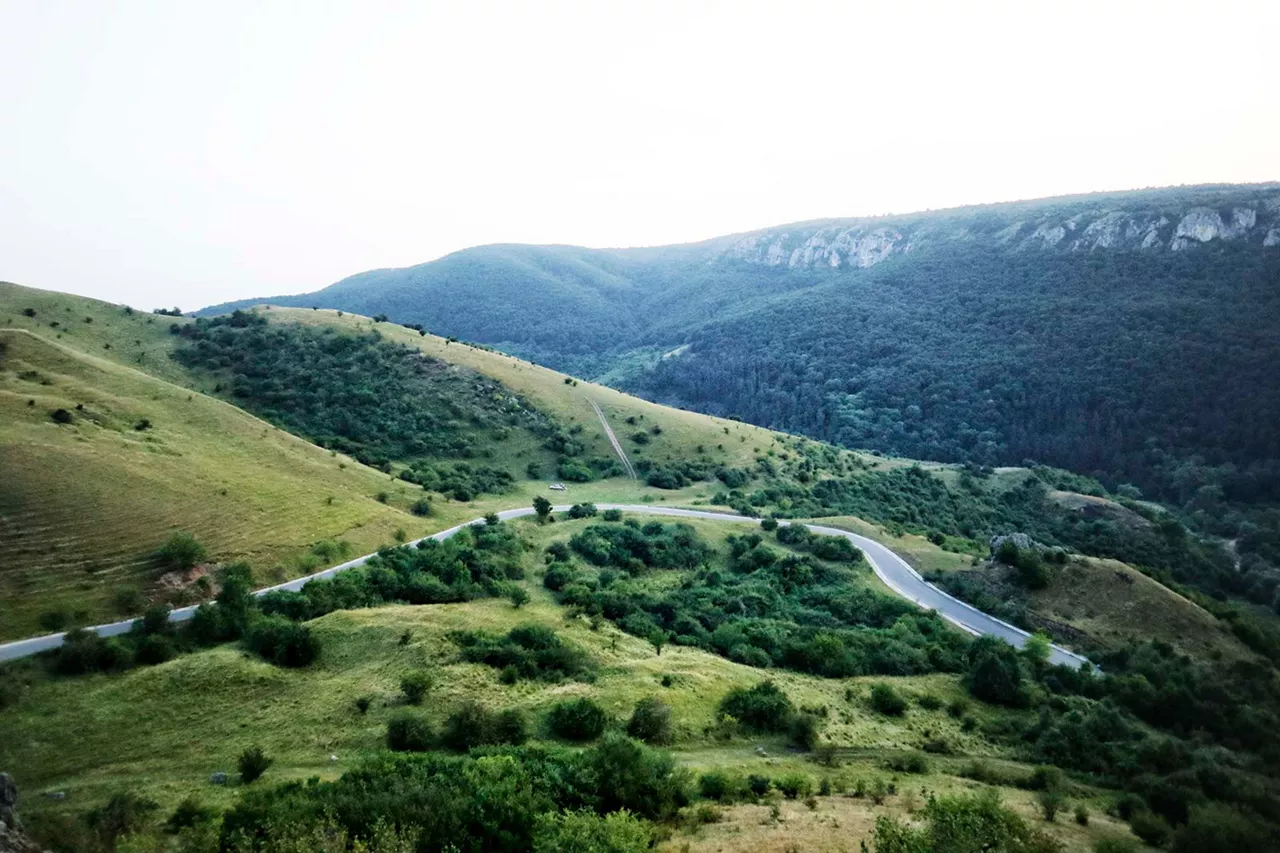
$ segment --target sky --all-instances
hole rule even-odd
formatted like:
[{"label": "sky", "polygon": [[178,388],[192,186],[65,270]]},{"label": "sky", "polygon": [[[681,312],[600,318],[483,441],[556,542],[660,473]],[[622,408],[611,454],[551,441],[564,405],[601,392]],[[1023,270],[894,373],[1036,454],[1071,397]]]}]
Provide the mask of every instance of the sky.
[{"label": "sky", "polygon": [[194,308],[230,299],[312,291],[361,270],[417,264],[469,246],[500,242],[561,243],[603,247],[686,242],[804,219],[879,214],[1069,193],[1197,183],[1280,180],[1280,100],[1272,39],[1280,29],[1280,4],[1269,0],[1194,2],[681,2],[198,2],[86,0],[0,0],[0,279],[149,307]]}]

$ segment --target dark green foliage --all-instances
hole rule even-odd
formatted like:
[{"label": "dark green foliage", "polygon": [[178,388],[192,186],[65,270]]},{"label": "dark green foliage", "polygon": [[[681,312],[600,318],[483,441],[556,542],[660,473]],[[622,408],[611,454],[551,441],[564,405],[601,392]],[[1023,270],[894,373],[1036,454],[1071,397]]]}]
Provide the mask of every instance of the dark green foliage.
[{"label": "dark green foliage", "polygon": [[433,683],[433,679],[429,673],[419,671],[409,673],[401,678],[400,687],[406,703],[412,705],[421,705]]},{"label": "dark green foliage", "polygon": [[565,679],[590,679],[594,674],[594,662],[578,647],[564,642],[551,629],[534,625],[526,625],[514,629],[504,636],[497,636],[480,631],[453,633],[452,638],[459,646],[463,660],[485,664],[512,674],[517,678],[557,681]]},{"label": "dark green foliage", "polygon": [[790,773],[776,779],[773,785],[788,799],[796,799],[809,796],[813,790],[813,781],[808,775],[799,773]]},{"label": "dark green foliage", "polygon": [[423,517],[431,515],[432,509],[430,499],[426,498],[419,498],[411,505],[410,510],[415,516]]},{"label": "dark green foliage", "polygon": [[309,627],[278,616],[268,616],[254,620],[251,624],[245,638],[248,647],[263,658],[279,666],[294,668],[308,666],[320,653],[319,641],[312,633]]},{"label": "dark green foliage", "polygon": [[870,694],[870,704],[879,713],[892,716],[901,716],[907,710],[907,701],[898,691],[889,684],[879,683],[872,686]]},{"label": "dark green foliage", "polygon": [[762,797],[766,795],[772,787],[772,780],[768,777],[756,774],[752,774],[747,777],[747,785],[750,792],[757,797]]},{"label": "dark green foliage", "polygon": [[572,505],[568,513],[570,519],[581,519],[597,516],[597,509],[594,504],[587,503],[585,504],[576,504]]},{"label": "dark green foliage", "polygon": [[721,715],[731,716],[747,728],[762,732],[786,732],[795,710],[790,698],[771,681],[764,681],[750,688],[735,688],[722,699],[718,707]]},{"label": "dark green foliage", "polygon": [[915,752],[892,755],[884,761],[886,769],[902,773],[925,774],[929,772],[929,765],[927,757],[923,753]]},{"label": "dark green foliage", "polygon": [[367,713],[372,703],[371,697],[365,696],[356,697],[355,703],[354,703],[357,710],[362,715]]},{"label": "dark green foliage", "polygon": [[59,408],[52,411],[50,416],[53,421],[59,424],[68,424],[72,423],[74,419],[72,414],[67,409]]},{"label": "dark green foliage", "polygon": [[1027,700],[1023,685],[1020,661],[1016,650],[1003,640],[993,637],[981,637],[972,644],[969,651],[970,667],[966,682],[971,693],[977,698],[990,703],[1012,706],[1023,706]]},{"label": "dark green foliage", "polygon": [[269,324],[265,317],[237,312],[231,316],[199,320],[180,329],[181,342],[173,357],[185,366],[229,382],[230,397],[241,406],[294,433],[378,467],[390,460],[419,460],[426,457],[465,458],[474,454],[472,430],[518,427],[542,435],[551,429],[547,419],[499,383],[458,366],[433,359],[407,346],[385,342],[378,332],[352,333],[321,327]]},{"label": "dark green foliage", "polygon": [[553,706],[547,717],[549,728],[554,736],[575,741],[588,741],[600,737],[609,721],[606,712],[593,701],[584,697],[579,699],[560,702]]},{"label": "dark green foliage", "polygon": [[649,850],[654,833],[646,822],[627,812],[620,811],[601,816],[586,810],[539,815],[534,832],[533,853],[565,853],[569,851],[582,851],[586,853],[644,853]]},{"label": "dark green foliage", "polygon": [[173,639],[164,635],[147,635],[138,642],[135,658],[139,664],[152,665],[163,663],[175,657],[179,652]]},{"label": "dark green foliage", "polygon": [[423,752],[431,748],[434,741],[434,735],[429,724],[417,714],[402,712],[392,717],[388,722],[386,741],[389,749],[399,752]]},{"label": "dark green foliage", "polygon": [[172,535],[155,553],[156,559],[166,568],[178,570],[188,570],[206,558],[206,550],[190,533],[180,532]]},{"label": "dark green foliage", "polygon": [[614,566],[634,573],[646,569],[692,569],[700,565],[709,554],[709,548],[690,525],[679,523],[669,525],[651,521],[644,526],[593,524],[571,538],[570,547],[590,563],[599,566]]},{"label": "dark green foliage", "polygon": [[189,796],[180,802],[166,822],[165,827],[168,832],[175,834],[182,830],[213,821],[217,815],[217,811],[204,805],[193,796]]},{"label": "dark green foliage", "polygon": [[104,805],[94,809],[87,814],[86,819],[89,827],[106,850],[115,850],[117,841],[120,837],[142,829],[152,815],[159,807],[157,803],[130,792],[113,795]]},{"label": "dark green foliage", "polygon": [[1146,843],[1154,847],[1163,847],[1172,835],[1172,829],[1164,819],[1149,811],[1143,810],[1134,813],[1130,819],[1130,825],[1133,833]]},{"label": "dark green foliage", "polygon": [[817,746],[823,720],[819,716],[809,713],[801,712],[794,715],[790,720],[789,731],[792,744],[799,749],[805,751],[813,751]]},{"label": "dark green foliage", "polygon": [[550,501],[541,496],[534,496],[532,504],[539,522],[550,520],[553,507]]},{"label": "dark green foliage", "polygon": [[450,749],[461,752],[480,746],[504,744],[519,745],[527,740],[527,725],[522,713],[514,708],[496,713],[477,702],[468,701],[449,716],[440,735],[441,742]]},{"label": "dark green foliage", "polygon": [[618,509],[607,509],[602,514],[602,519],[607,522],[620,522],[623,517],[622,511]]},{"label": "dark green foliage", "polygon": [[646,697],[638,702],[627,725],[627,734],[650,745],[664,745],[670,743],[674,737],[671,707],[657,697]]},{"label": "dark green foliage", "polygon": [[239,757],[237,763],[240,780],[243,784],[250,784],[260,778],[274,761],[268,757],[260,747],[254,746],[246,749]]},{"label": "dark green foliage", "polygon": [[126,668],[131,662],[132,656],[129,649],[118,639],[105,639],[92,632],[82,629],[74,629],[65,636],[63,645],[58,651],[55,661],[56,670],[63,674],[74,675],[96,672],[117,671]]}]

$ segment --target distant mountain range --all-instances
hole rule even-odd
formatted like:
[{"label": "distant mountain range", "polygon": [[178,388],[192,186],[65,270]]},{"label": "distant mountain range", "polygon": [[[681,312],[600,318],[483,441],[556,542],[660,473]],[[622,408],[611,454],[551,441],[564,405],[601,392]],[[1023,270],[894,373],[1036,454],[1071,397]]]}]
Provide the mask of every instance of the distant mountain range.
[{"label": "distant mountain range", "polygon": [[901,455],[988,464],[1017,463],[1028,458],[1139,483],[1172,499],[1191,499],[1205,484],[1239,495],[1280,497],[1280,370],[1280,183],[1239,186],[1217,185],[1065,197],[893,216],[798,223],[681,246],[612,250],[557,246],[492,245],[465,250],[419,266],[361,273],[311,294],[253,299],[203,309],[205,315],[263,302],[379,315],[494,347],[676,405]]}]

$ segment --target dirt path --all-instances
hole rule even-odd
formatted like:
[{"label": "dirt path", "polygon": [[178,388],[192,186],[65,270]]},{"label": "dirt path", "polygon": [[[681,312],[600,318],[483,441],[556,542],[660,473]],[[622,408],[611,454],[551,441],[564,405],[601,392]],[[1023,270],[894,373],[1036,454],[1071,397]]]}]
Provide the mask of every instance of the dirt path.
[{"label": "dirt path", "polygon": [[630,478],[638,479],[636,472],[608,422],[602,410],[594,400],[587,398],[590,404],[599,418],[608,439]]}]

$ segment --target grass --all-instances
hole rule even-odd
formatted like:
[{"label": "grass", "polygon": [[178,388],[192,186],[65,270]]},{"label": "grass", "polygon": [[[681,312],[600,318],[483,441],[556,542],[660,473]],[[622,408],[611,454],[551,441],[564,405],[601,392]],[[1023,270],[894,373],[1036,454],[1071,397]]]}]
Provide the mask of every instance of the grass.
[{"label": "grass", "polygon": [[[542,527],[524,519],[513,523],[529,543],[526,559],[531,602],[518,610],[498,598],[454,605],[398,606],[333,613],[311,623],[322,643],[321,659],[305,670],[279,670],[231,644],[188,655],[161,665],[110,675],[64,678],[47,675],[36,661],[23,662],[15,672],[28,683],[20,702],[0,712],[0,730],[18,735],[0,739],[0,766],[10,768],[25,796],[24,814],[31,825],[52,814],[83,812],[124,788],[152,798],[168,810],[190,793],[221,807],[233,803],[238,787],[209,785],[210,773],[234,771],[235,757],[255,744],[275,759],[267,781],[336,776],[381,750],[387,721],[402,705],[398,682],[408,671],[427,670],[436,677],[422,711],[437,726],[463,700],[476,700],[494,708],[519,707],[539,721],[553,703],[577,696],[593,697],[620,725],[640,698],[657,695],[674,708],[677,759],[695,770],[712,767],[776,776],[795,769],[820,777],[837,771],[817,766],[775,737],[720,741],[711,730],[718,701],[728,690],[772,677],[799,706],[828,708],[823,740],[839,746],[846,777],[891,775],[880,767],[885,756],[919,748],[929,739],[944,738],[965,755],[1008,759],[1001,749],[962,729],[945,711],[945,703],[963,692],[955,675],[830,680],[779,670],[760,671],[700,650],[668,646],[659,657],[647,641],[626,635],[607,623],[595,629],[584,619],[569,618],[540,585],[541,547],[571,534],[589,521],[564,521]],[[502,632],[526,622],[547,625],[590,653],[600,667],[595,682],[501,684],[492,667],[460,662],[449,632],[460,629]],[[912,698],[928,692],[942,700],[943,707],[928,711],[914,700],[902,718],[872,713],[865,700],[873,684],[886,680]],[[958,784],[950,776],[962,759],[934,758],[934,778],[912,777],[912,784]],[[720,548],[730,529],[712,522],[694,522]],[[358,713],[354,701],[362,695],[373,698],[367,714]],[[971,703],[976,715],[1005,714]],[[66,792],[63,801],[39,796],[54,791]]]}]

